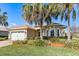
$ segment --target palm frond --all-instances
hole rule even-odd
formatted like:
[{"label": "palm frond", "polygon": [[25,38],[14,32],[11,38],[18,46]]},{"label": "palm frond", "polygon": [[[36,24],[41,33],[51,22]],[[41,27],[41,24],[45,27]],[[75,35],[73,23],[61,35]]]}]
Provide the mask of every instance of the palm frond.
[{"label": "palm frond", "polygon": [[73,10],[72,14],[73,12],[72,16],[73,20],[76,20],[76,12],[73,8]]}]

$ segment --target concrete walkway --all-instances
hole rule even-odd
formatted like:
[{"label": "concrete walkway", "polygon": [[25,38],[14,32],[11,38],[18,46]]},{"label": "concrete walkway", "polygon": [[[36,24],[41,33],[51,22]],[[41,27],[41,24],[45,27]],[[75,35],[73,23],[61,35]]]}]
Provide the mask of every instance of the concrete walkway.
[{"label": "concrete walkway", "polygon": [[9,46],[7,45],[12,45],[12,41],[8,40],[4,40],[6,41],[0,41],[0,47]]}]

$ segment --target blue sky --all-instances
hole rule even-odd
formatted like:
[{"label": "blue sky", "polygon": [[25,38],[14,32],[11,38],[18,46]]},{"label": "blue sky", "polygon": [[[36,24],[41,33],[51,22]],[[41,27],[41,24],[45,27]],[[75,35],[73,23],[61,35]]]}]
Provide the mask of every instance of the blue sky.
[{"label": "blue sky", "polygon": [[7,3],[3,3],[1,4],[0,2],[0,7],[3,13],[5,10],[8,14],[8,20],[7,20],[10,26],[19,25],[23,25],[27,24],[23,18],[22,15],[22,4],[20,3],[15,4],[17,3],[9,3],[5,4]]},{"label": "blue sky", "polygon": [[[14,25],[18,26],[27,24],[27,21],[26,23],[22,16],[22,8],[23,4],[21,3],[3,3],[1,4],[0,2],[0,7],[3,13],[5,10],[8,14],[8,20],[7,20],[9,24],[9,26],[14,26]],[[56,20],[52,20],[55,22],[60,23],[66,25],[67,25],[67,22],[63,21],[62,23],[60,20],[60,19]],[[79,25],[79,19],[78,21],[79,17],[77,14],[76,23],[78,27]],[[78,14],[78,12],[77,7],[76,6],[74,7]],[[71,27],[73,25],[73,21],[71,21]],[[71,17],[70,19],[72,19]]]}]

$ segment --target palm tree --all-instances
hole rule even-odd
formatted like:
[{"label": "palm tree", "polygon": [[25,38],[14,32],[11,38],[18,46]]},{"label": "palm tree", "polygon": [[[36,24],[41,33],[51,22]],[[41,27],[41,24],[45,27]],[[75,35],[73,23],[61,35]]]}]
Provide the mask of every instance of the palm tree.
[{"label": "palm tree", "polygon": [[67,34],[68,38],[68,42],[69,42],[71,38],[69,37],[71,37],[70,26],[70,18],[71,16],[70,15],[72,11],[72,17],[75,21],[76,16],[76,12],[73,7],[74,4],[71,4],[67,3],[65,4],[61,4],[63,5],[62,9],[63,8],[61,15],[61,20],[63,20],[63,18],[67,21],[68,25],[68,30]]},{"label": "palm tree", "polygon": [[50,16],[48,16],[45,20],[47,27],[46,26],[47,30],[47,36],[48,38],[49,26],[52,22],[52,20]]},{"label": "palm tree", "polygon": [[23,14],[24,19],[31,23],[33,22],[34,23],[40,26],[40,37],[42,41],[43,39],[42,31],[43,33],[42,28],[44,27],[42,27],[45,21],[50,22],[50,19],[47,18],[53,17],[52,16],[56,18],[59,14],[59,10],[57,9],[59,9],[58,4],[50,4],[40,3],[36,3],[34,4],[24,4],[23,9],[24,13]]},{"label": "palm tree", "polygon": [[25,20],[26,20],[31,23],[34,22],[36,22],[34,23],[40,25],[40,35],[41,41],[43,39],[42,35],[42,31],[43,19],[44,14],[42,14],[43,12],[43,6],[45,5],[41,4],[37,3],[38,4],[26,4],[23,6],[24,16]]},{"label": "palm tree", "polygon": [[8,26],[8,22],[7,21],[8,17],[7,16],[7,12],[3,12],[3,17],[1,18],[3,18],[2,22],[3,26]]},{"label": "palm tree", "polygon": [[[76,11],[73,9],[73,16],[72,17],[74,21],[74,26],[73,27],[74,27],[74,30],[76,32]],[[75,33],[74,34],[75,34]]]},{"label": "palm tree", "polygon": [[47,36],[48,36],[48,31],[50,27],[48,27],[49,26],[51,26],[49,25],[53,22],[52,21],[51,17],[53,17],[55,20],[59,18],[58,17],[61,13],[63,9],[62,10],[62,5],[60,4],[49,4],[50,8],[51,8],[50,11],[48,10],[49,11],[49,15],[48,16],[45,20],[47,24]]},{"label": "palm tree", "polygon": [[[8,19],[7,15],[7,12],[2,12],[4,13],[0,14],[0,25],[4,26],[8,26],[7,17]],[[1,13],[1,8],[0,11]]]},{"label": "palm tree", "polygon": [[[2,15],[0,15],[0,25],[2,25]],[[1,13],[1,8],[0,11]]]}]

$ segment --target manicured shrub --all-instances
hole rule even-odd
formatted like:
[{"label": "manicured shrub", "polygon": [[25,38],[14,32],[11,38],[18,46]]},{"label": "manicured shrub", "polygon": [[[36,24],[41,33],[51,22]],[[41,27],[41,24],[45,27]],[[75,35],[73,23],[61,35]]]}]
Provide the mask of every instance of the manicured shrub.
[{"label": "manicured shrub", "polygon": [[46,36],[43,36],[44,41],[45,40],[48,40],[50,38]]},{"label": "manicured shrub", "polygon": [[27,43],[29,45],[34,45],[35,40],[28,40]]},{"label": "manicured shrub", "polygon": [[35,37],[27,37],[27,40],[35,40]]},{"label": "manicured shrub", "polygon": [[68,42],[66,42],[65,45],[65,47],[72,48],[72,43]]},{"label": "manicured shrub", "polygon": [[51,38],[47,39],[53,43],[57,42],[60,43],[65,43],[66,39],[67,38],[61,37],[49,37]]},{"label": "manicured shrub", "polygon": [[61,37],[57,37],[57,38],[62,39],[67,39],[67,36],[62,37],[61,35]]},{"label": "manicured shrub", "polygon": [[74,49],[79,49],[79,40],[72,40],[71,42],[67,42],[65,43],[65,47],[71,48]]},{"label": "manicured shrub", "polygon": [[59,38],[50,38],[48,39],[52,42],[59,42]]},{"label": "manicured shrub", "polygon": [[27,44],[27,40],[16,40],[18,41],[13,41],[13,44],[17,45],[18,44]]},{"label": "manicured shrub", "polygon": [[59,37],[51,37],[43,36],[43,37],[44,40],[48,40],[52,38],[53,40],[53,38],[56,39],[67,39],[67,36],[61,37],[63,36]]},{"label": "manicured shrub", "polygon": [[36,40],[29,40],[27,41],[27,45],[36,46],[46,46],[47,45],[47,41],[45,40],[41,41],[43,40],[38,39]]},{"label": "manicured shrub", "polygon": [[24,41],[16,40],[18,41],[14,41],[13,44],[14,45],[23,45],[24,44],[32,46],[47,46],[47,42],[49,41],[43,40],[44,41],[40,40],[22,40]]},{"label": "manicured shrub", "polygon": [[59,39],[60,40],[57,42],[62,43],[64,44],[66,41],[66,39]]},{"label": "manicured shrub", "polygon": [[6,37],[0,37],[0,41],[3,41],[9,39]]},{"label": "manicured shrub", "polygon": [[45,41],[41,40],[36,40],[34,43],[35,46],[47,46],[47,42],[44,40]]}]

